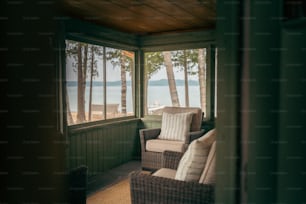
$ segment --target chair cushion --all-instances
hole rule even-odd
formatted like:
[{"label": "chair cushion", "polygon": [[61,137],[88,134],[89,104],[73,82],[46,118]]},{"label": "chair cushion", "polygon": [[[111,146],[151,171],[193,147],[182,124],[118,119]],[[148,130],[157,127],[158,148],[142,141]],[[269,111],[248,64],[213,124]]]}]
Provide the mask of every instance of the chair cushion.
[{"label": "chair cushion", "polygon": [[216,148],[216,142],[214,142],[211,147],[207,160],[206,165],[202,174],[200,178],[199,183],[210,184],[216,183],[215,182],[215,166]]},{"label": "chair cushion", "polygon": [[148,140],[146,143],[146,150],[148,151],[159,152],[163,152],[166,150],[178,152],[184,152],[186,147],[185,143],[182,141],[175,141],[159,139],[151,139],[153,140]]},{"label": "chair cushion", "polygon": [[187,150],[184,154],[182,158],[179,163],[175,178],[176,180],[189,181],[198,181],[200,177],[206,162],[206,160],[208,153],[209,149],[205,148],[206,144],[198,141],[198,140],[194,140],[189,146]]},{"label": "chair cushion", "polygon": [[193,113],[192,112],[180,113],[173,113],[175,114],[163,112],[162,119],[161,129],[160,136],[159,134],[158,139],[172,140],[185,141],[187,137],[188,132],[190,131],[190,127]]},{"label": "chair cushion", "polygon": [[179,180],[188,181],[199,181],[202,173],[203,175],[203,170],[207,162],[208,157],[212,144],[215,140],[215,130],[211,130],[199,139],[193,141],[189,146],[187,150],[184,154],[181,160],[180,160],[175,179]]},{"label": "chair cushion", "polygon": [[181,113],[190,112],[194,113],[192,117],[192,123],[191,121],[190,131],[198,131],[201,129],[202,121],[202,109],[198,107],[175,107],[167,106],[163,108],[163,112],[170,113]]},{"label": "chair cushion", "polygon": [[155,176],[167,178],[174,179],[176,174],[176,170],[167,168],[162,168],[158,170],[154,173],[151,175]]}]

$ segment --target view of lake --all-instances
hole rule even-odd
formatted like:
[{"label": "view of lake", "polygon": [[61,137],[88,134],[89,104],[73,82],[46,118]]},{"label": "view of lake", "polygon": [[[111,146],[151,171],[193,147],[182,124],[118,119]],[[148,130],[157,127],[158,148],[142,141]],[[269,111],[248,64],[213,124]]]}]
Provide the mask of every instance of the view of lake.
[{"label": "view of lake", "polygon": [[[148,102],[149,106],[153,107],[154,106],[158,106],[171,105],[171,100],[168,86],[153,86],[148,86]],[[120,104],[121,100],[121,86],[107,86],[107,103],[116,103]],[[77,86],[68,86],[67,88],[70,104],[70,108],[72,112],[77,112]],[[200,107],[200,103],[199,86],[189,86],[189,90],[190,106],[195,106]],[[92,104],[103,104],[103,86],[93,86]],[[177,86],[177,90],[179,95],[180,104],[183,106],[185,105],[184,86]],[[127,112],[132,112],[132,98],[131,93],[130,86],[128,86],[127,95]],[[89,87],[86,87],[85,102],[85,110],[88,111],[89,91]],[[120,105],[119,108],[120,110]]]}]

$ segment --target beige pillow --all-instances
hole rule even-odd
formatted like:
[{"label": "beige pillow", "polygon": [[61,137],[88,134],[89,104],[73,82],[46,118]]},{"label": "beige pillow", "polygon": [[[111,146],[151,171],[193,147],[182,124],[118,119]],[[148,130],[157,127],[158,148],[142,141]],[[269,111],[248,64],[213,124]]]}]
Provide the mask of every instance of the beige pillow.
[{"label": "beige pillow", "polygon": [[190,131],[190,127],[193,114],[192,112],[182,113],[175,113],[175,114],[163,112],[162,119],[161,132],[159,136],[157,137],[160,139],[172,140],[185,141],[188,133]]},{"label": "beige pillow", "polygon": [[216,148],[216,142],[214,142],[211,147],[207,160],[204,170],[200,178],[199,183],[210,184],[216,183],[215,182],[215,166]]},{"label": "beige pillow", "polygon": [[175,113],[193,112],[194,113],[193,115],[191,124],[190,129],[191,132],[195,131],[199,131],[201,129],[202,121],[202,117],[203,117],[202,113],[202,109],[198,107],[181,107],[165,106],[162,111],[165,112],[174,114]]},{"label": "beige pillow", "polygon": [[175,179],[179,180],[188,181],[199,181],[200,178],[203,174],[203,170],[206,165],[209,154],[213,143],[215,142],[216,138],[216,130],[212,129],[204,135],[191,143],[179,163]]},{"label": "beige pillow", "polygon": [[189,181],[199,181],[199,179],[206,163],[207,157],[209,152],[210,146],[197,140],[194,140],[189,146],[187,150],[180,161],[178,167],[175,177],[176,180]]}]

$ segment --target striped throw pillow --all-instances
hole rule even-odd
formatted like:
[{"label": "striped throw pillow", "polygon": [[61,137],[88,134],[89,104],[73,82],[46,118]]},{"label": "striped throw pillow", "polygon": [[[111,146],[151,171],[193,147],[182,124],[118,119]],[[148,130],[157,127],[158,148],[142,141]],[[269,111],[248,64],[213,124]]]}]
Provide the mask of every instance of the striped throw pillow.
[{"label": "striped throw pillow", "polygon": [[216,148],[216,142],[214,142],[211,147],[210,150],[206,163],[204,170],[201,175],[200,180],[199,178],[199,183],[210,184],[215,183],[215,166]]},{"label": "striped throw pillow", "polygon": [[199,181],[200,178],[206,163],[210,148],[210,144],[203,143],[198,140],[194,140],[189,146],[187,150],[184,154],[179,163],[176,174],[175,178],[176,180],[189,181]]},{"label": "striped throw pillow", "polygon": [[180,113],[169,113],[163,112],[162,117],[161,134],[157,137],[160,139],[172,140],[185,141],[187,135],[190,130],[191,123],[193,114],[192,112]]}]

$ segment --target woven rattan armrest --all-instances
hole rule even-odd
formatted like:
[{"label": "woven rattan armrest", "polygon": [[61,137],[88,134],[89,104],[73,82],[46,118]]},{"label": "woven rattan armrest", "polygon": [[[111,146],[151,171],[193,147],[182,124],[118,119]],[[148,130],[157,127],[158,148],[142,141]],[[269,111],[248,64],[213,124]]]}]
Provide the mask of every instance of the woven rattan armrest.
[{"label": "woven rattan armrest", "polygon": [[133,204],[138,204],[142,203],[151,204],[156,203],[179,204],[196,204],[200,203],[207,204],[212,204],[214,201],[214,185],[201,184],[196,182],[188,182],[171,179],[144,174],[140,172],[132,172],[130,176],[131,200]]},{"label": "woven rattan armrest", "polygon": [[162,158],[162,167],[164,168],[177,169],[179,162],[184,153],[180,152],[169,151],[165,151],[164,153],[163,151]]}]

